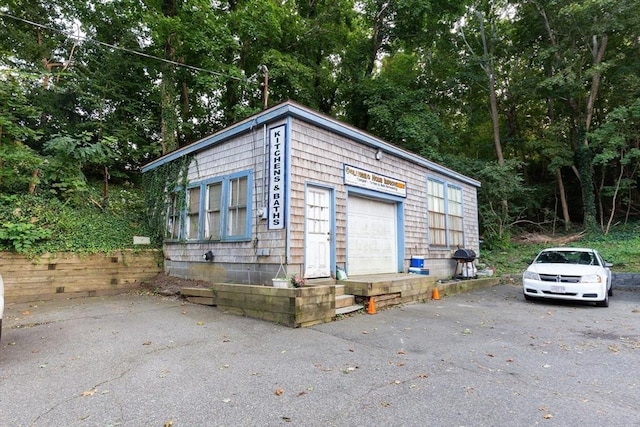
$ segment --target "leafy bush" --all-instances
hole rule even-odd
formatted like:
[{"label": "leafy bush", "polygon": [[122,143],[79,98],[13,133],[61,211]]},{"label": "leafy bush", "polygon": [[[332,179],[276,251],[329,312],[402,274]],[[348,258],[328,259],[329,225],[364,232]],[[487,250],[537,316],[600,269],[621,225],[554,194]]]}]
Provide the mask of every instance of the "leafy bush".
[{"label": "leafy bush", "polygon": [[51,231],[36,226],[30,223],[17,223],[5,222],[0,227],[0,241],[4,241],[12,247],[15,252],[22,253],[27,253],[33,250],[35,242],[51,237]]},{"label": "leafy bush", "polygon": [[109,206],[98,206],[94,202],[101,199],[97,195],[83,205],[76,206],[63,202],[52,194],[32,195],[0,195],[0,251],[11,251],[34,256],[41,253],[67,251],[81,253],[91,253],[108,252],[119,249],[133,248],[133,235],[149,235],[143,199],[139,189],[129,187],[112,187],[110,192],[111,200]]}]

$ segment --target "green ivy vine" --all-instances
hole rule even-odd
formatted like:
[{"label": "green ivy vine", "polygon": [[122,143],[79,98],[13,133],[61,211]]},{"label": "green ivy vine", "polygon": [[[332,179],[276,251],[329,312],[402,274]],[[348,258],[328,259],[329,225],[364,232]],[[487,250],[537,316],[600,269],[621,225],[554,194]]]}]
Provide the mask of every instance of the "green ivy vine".
[{"label": "green ivy vine", "polygon": [[180,191],[185,197],[178,197],[178,204],[177,208],[182,211],[186,208],[186,190],[188,182],[188,169],[190,164],[193,159],[192,155],[186,155],[180,158],[164,164],[150,171],[143,174],[143,185],[148,215],[149,226],[152,242],[156,245],[161,245],[164,239],[166,228],[166,216],[169,205],[169,199],[168,194],[172,191]]}]

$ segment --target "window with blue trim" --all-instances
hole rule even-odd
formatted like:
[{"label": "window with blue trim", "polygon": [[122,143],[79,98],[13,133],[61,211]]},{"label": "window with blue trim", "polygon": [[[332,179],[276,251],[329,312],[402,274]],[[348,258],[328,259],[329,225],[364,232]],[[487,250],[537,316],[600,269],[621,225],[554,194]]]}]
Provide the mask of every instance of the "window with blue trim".
[{"label": "window with blue trim", "polygon": [[200,201],[200,196],[201,190],[199,186],[197,187],[188,188],[187,193],[187,210],[186,214],[187,218],[186,225],[186,240],[197,240],[199,236]]},{"label": "window with blue trim", "polygon": [[247,184],[248,180],[246,176],[234,178],[229,180],[229,191],[227,225],[226,229],[227,233],[227,237],[241,237],[247,234],[247,195],[248,191]]},{"label": "window with blue trim", "polygon": [[221,231],[221,221],[222,217],[221,213],[222,203],[222,181],[218,182],[207,185],[207,199],[206,210],[205,233],[207,239],[212,240],[220,240],[222,236]]},{"label": "window with blue trim", "polygon": [[175,192],[170,194],[167,206],[167,218],[165,232],[165,239],[176,240],[180,238],[180,229],[181,221],[180,217],[179,198],[181,193]]},{"label": "window with blue trim", "polygon": [[462,189],[451,185],[447,185],[447,202],[448,200],[447,209],[448,218],[449,240],[449,246],[454,247],[459,246],[464,247],[463,213],[462,196]]},{"label": "window with blue trim", "polygon": [[250,198],[250,174],[242,174],[222,178],[206,185],[205,207],[206,211],[204,229],[205,240],[242,240],[250,238],[250,208],[249,204]]},{"label": "window with blue trim", "polygon": [[428,207],[429,221],[429,244],[432,246],[451,247],[464,245],[463,212],[462,199],[462,192],[461,188],[433,179],[427,179],[427,186]]},{"label": "window with blue trim", "polygon": [[[165,237],[169,240],[178,240],[182,238],[192,241],[199,240],[235,241],[250,239],[251,226],[250,222],[251,180],[251,172],[244,172],[236,174],[217,178],[196,184],[191,184],[186,191],[176,191],[169,196]],[[182,197],[185,203],[180,203]]]},{"label": "window with blue trim", "polygon": [[446,213],[445,206],[444,183],[429,179],[427,184],[428,186],[428,199],[429,221],[429,229],[430,245],[437,246],[446,246]]}]

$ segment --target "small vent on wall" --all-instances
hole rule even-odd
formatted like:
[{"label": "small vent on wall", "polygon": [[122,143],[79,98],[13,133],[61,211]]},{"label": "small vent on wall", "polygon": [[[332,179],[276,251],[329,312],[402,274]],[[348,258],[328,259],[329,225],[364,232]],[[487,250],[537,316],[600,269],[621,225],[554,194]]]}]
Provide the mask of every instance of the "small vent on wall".
[{"label": "small vent on wall", "polygon": [[57,264],[48,264],[48,270],[56,270]]}]

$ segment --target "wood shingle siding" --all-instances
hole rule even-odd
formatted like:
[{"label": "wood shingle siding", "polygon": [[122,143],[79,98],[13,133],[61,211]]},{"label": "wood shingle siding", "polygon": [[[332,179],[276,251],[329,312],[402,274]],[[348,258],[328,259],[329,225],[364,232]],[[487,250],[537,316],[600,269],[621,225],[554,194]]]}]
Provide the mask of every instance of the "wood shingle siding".
[{"label": "wood shingle siding", "polygon": [[[350,197],[371,198],[381,205],[392,204],[396,207],[397,245],[386,259],[397,256],[397,272],[407,271],[412,256],[424,257],[426,267],[435,278],[454,275],[456,264],[450,257],[457,247],[433,246],[430,241],[427,183],[430,179],[462,191],[462,230],[464,246],[479,253],[477,190],[479,182],[386,142],[350,126],[291,102],[285,102],[157,160],[142,169],[146,171],[186,154],[194,156],[188,172],[189,185],[208,182],[236,173],[248,173],[251,179],[251,233],[244,241],[166,241],[164,247],[167,271],[182,277],[229,283],[254,284],[268,284],[282,261],[286,265],[288,274],[304,272],[306,251],[306,193],[309,188],[320,189],[331,198],[331,271],[349,264],[348,213]],[[268,229],[268,221],[260,218],[257,212],[268,206],[270,131],[283,130],[287,148],[284,152],[286,181],[284,229]],[[406,194],[355,183],[344,178],[345,165],[361,171],[368,171],[406,184]],[[214,254],[213,262],[205,263],[201,256],[210,249]],[[387,243],[395,238],[387,233]],[[382,221],[390,221],[392,216],[388,215]],[[380,158],[375,157],[379,149],[382,154]],[[365,213],[353,213],[367,218]]]}]

